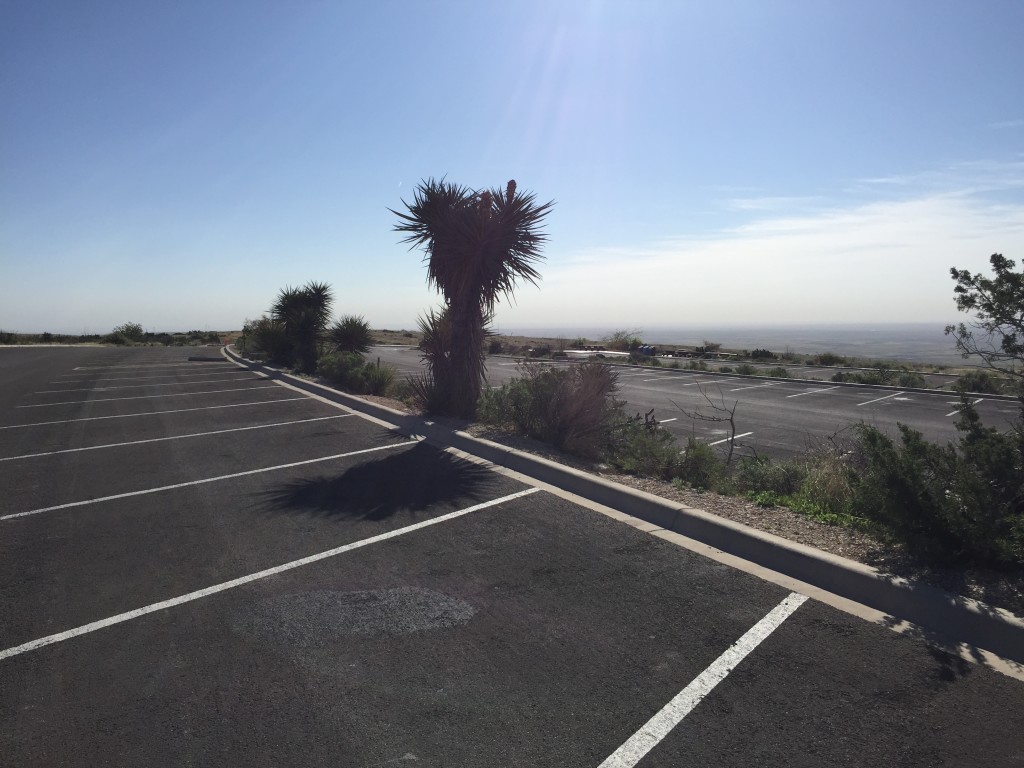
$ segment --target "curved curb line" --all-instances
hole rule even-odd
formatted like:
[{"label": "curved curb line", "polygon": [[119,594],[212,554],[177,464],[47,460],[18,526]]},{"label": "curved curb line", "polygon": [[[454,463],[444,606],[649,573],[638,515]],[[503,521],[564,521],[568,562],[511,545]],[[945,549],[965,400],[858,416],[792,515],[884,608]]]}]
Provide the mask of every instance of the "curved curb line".
[{"label": "curved curb line", "polygon": [[422,437],[434,443],[455,448],[595,502],[704,543],[712,547],[953,639],[991,652],[1024,665],[1024,620],[1005,610],[921,583],[882,574],[872,567],[769,534],[723,518],[597,477],[573,468],[355,397],[248,360],[225,347],[224,356],[243,366],[387,423],[410,437]]}]

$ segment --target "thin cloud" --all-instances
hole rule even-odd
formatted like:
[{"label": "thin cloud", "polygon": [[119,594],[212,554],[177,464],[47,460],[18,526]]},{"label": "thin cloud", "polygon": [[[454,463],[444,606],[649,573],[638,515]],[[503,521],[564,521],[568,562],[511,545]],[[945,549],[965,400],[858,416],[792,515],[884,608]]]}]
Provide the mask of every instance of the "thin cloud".
[{"label": "thin cloud", "polygon": [[1024,204],[993,204],[962,195],[939,195],[899,201],[873,203],[800,216],[758,217],[738,227],[700,237],[671,238],[639,246],[593,249],[563,257],[551,254],[540,291],[520,297],[520,306],[499,315],[502,324],[582,325],[679,325],[714,322],[747,323],[907,322],[956,318],[949,272],[951,266],[984,272],[991,252],[1024,255]]}]

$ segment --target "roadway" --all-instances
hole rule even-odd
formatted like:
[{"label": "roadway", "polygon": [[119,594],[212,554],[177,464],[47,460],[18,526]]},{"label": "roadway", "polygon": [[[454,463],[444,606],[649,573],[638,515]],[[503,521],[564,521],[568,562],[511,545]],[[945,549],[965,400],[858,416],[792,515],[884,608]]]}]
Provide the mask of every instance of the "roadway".
[{"label": "roadway", "polygon": [[174,349],[0,350],[0,764],[15,766],[312,766],[676,766],[680,765],[1003,766],[1024,756],[1024,734],[1006,720],[1024,708],[1024,683],[960,659],[648,532],[532,483],[397,434],[385,426],[225,362],[188,360],[195,350]]},{"label": "roadway", "polygon": [[[895,437],[898,423],[906,424],[938,443],[957,439],[956,422],[959,400],[952,392],[926,392],[798,380],[775,380],[699,371],[623,366],[619,370],[619,397],[625,401],[630,412],[645,413],[653,409],[655,417],[683,443],[691,436],[705,443],[723,445],[729,438],[729,425],[692,418],[692,414],[716,415],[709,401],[735,410],[736,443],[741,452],[784,458],[795,457],[845,438],[853,424],[868,423]],[[373,347],[371,356],[394,366],[401,375],[414,375],[423,371],[419,351],[413,347]],[[972,398],[985,424],[1007,426],[1019,412],[1017,402],[980,396]],[[496,388],[519,375],[520,363],[510,358],[490,357],[487,364],[487,384]]]}]

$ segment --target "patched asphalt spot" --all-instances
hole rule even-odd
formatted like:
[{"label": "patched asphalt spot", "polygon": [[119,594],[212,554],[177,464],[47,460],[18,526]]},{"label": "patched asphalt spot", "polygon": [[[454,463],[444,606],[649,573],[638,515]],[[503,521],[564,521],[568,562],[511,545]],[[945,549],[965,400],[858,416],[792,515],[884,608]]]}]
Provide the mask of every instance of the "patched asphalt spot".
[{"label": "patched asphalt spot", "polygon": [[328,590],[318,590],[274,596],[260,601],[236,622],[236,628],[247,634],[256,635],[297,648],[313,648],[338,635],[361,636],[402,635],[456,627],[466,624],[477,611],[471,604],[436,591],[417,587],[400,587],[391,589],[347,592]]}]

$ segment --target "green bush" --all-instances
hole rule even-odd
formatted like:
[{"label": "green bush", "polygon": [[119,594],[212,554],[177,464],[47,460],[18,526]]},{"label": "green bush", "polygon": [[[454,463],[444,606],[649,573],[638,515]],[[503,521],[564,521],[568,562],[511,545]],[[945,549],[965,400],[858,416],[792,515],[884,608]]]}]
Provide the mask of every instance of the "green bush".
[{"label": "green bush", "polygon": [[318,362],[317,374],[326,380],[333,386],[356,393],[364,392],[366,388],[366,372],[370,367],[366,366],[361,355],[354,352],[341,352],[323,356]]},{"label": "green bush", "polygon": [[868,517],[894,538],[903,542],[914,552],[929,560],[1010,568],[1024,566],[1024,429],[1020,423],[1008,434],[981,425],[976,411],[964,400],[958,427],[962,433],[959,444],[936,445],[925,440],[920,433],[901,424],[899,443],[872,426],[858,426],[858,437],[865,464],[860,482],[856,485],[854,505],[861,515]]},{"label": "green bush", "polygon": [[741,491],[757,493],[762,492],[770,492],[780,496],[788,496],[797,492],[803,483],[807,473],[805,466],[794,462],[777,462],[765,457],[744,457],[739,462],[736,477],[737,485]]},{"label": "green bush", "polygon": [[613,397],[616,387],[616,374],[602,363],[586,362],[562,368],[551,368],[542,365],[528,364],[521,368],[523,375],[495,390],[485,390],[478,405],[477,415],[483,422],[512,428],[521,433],[543,441],[581,457],[595,459],[602,455],[607,432],[614,418],[618,404]]},{"label": "green bush", "polygon": [[365,353],[369,351],[372,341],[372,335],[367,321],[362,316],[348,315],[340,318],[328,329],[327,338],[335,352]]},{"label": "green bush", "polygon": [[362,393],[380,396],[386,396],[394,384],[396,377],[396,370],[390,365],[365,365],[363,369],[363,387]]},{"label": "green bush", "polygon": [[769,377],[782,378],[789,378],[790,376],[788,369],[778,366],[769,369],[762,374]]},{"label": "green bush", "polygon": [[652,410],[645,415],[637,414],[620,422],[609,431],[605,452],[605,460],[622,471],[632,474],[669,480],[675,475],[679,465],[680,453],[673,436],[654,419]]},{"label": "green bush", "polygon": [[928,384],[922,375],[913,371],[906,370],[899,373],[896,379],[896,386],[903,388],[925,388]]},{"label": "green bush", "polygon": [[813,356],[806,361],[809,365],[832,366],[841,366],[849,364],[847,358],[828,352]]},{"label": "green bush", "polygon": [[997,394],[1002,391],[1001,382],[993,376],[988,371],[980,370],[973,370],[959,376],[955,384],[955,388],[961,391],[967,392],[991,394]]},{"label": "green bush", "polygon": [[732,491],[725,462],[714,448],[691,437],[687,442],[687,446],[680,456],[674,472],[676,482],[697,489],[708,489],[726,492]]},{"label": "green bush", "polygon": [[245,329],[247,354],[262,354],[268,362],[289,367],[294,359],[293,347],[287,336],[284,324],[265,316],[248,324]]},{"label": "green bush", "polygon": [[747,363],[744,363],[737,366],[735,370],[736,374],[747,375],[756,375],[758,371],[754,366]]},{"label": "green bush", "polygon": [[488,354],[494,355],[503,353],[504,347],[503,342],[499,339],[493,339],[489,342],[488,349]]}]

